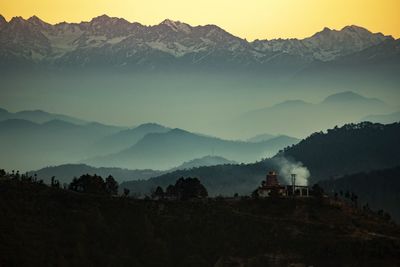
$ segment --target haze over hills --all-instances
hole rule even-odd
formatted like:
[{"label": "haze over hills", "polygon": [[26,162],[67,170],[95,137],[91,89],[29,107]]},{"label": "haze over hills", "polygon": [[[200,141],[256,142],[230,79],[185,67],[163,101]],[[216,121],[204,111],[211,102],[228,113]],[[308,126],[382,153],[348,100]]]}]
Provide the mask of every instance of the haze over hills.
[{"label": "haze over hills", "polygon": [[13,113],[8,111],[8,110],[1,108],[0,109],[0,121],[15,119],[31,121],[37,123],[43,123],[48,122],[54,120],[58,120],[81,125],[89,123],[88,121],[83,120],[69,116],[68,116],[61,114],[55,114],[51,113],[41,110],[25,110]]},{"label": "haze over hills", "polygon": [[135,144],[147,134],[150,133],[164,133],[172,129],[155,123],[146,123],[130,129],[123,130],[113,134],[107,136],[99,140],[93,144],[92,153],[98,155],[115,153],[127,148]]},{"label": "haze over hills", "polygon": [[270,134],[266,133],[264,134],[259,134],[248,139],[246,140],[249,142],[257,142],[266,141],[271,139],[277,136]]},{"label": "haze over hills", "polygon": [[[172,130],[167,127],[154,123],[146,123],[130,129],[120,127],[104,125],[96,122],[77,124],[58,119],[59,118],[71,118],[63,115],[57,115],[41,111],[42,116],[37,117],[30,112],[23,111],[15,113],[10,113],[5,110],[0,112],[6,114],[3,121],[0,120],[0,144],[8,153],[3,153],[0,157],[6,168],[24,171],[63,164],[83,162],[90,162],[89,158],[96,160],[102,157],[113,157],[112,154],[123,154],[131,147],[139,147],[134,153],[136,156],[126,156],[123,161],[116,159],[101,163],[97,162],[96,167],[124,167],[130,169],[168,169],[175,168],[185,162],[197,167],[201,162],[207,165],[222,163],[221,158],[208,158],[201,159],[196,162],[186,162],[197,158],[212,155],[222,149],[225,156],[230,160],[229,156],[243,160],[251,161],[273,154],[289,144],[296,143],[297,139],[286,136],[277,136],[257,148],[258,145],[242,141],[229,141],[201,134],[195,134],[179,129]],[[176,133],[184,133],[173,137],[174,143],[166,144],[165,136],[173,136]],[[208,145],[202,146],[198,140],[207,140]],[[157,161],[164,161],[164,157],[169,159],[162,165],[157,165]],[[25,119],[9,119],[15,114]],[[175,149],[180,149],[181,155],[174,154]],[[32,121],[46,121],[40,124]],[[243,151],[247,151],[244,155],[240,156]],[[141,160],[134,160],[137,156]],[[229,146],[223,149],[224,144]],[[214,143],[219,144],[216,148]],[[172,154],[167,156],[166,152]]]},{"label": "haze over hills", "polygon": [[[229,160],[240,162],[253,162],[262,158],[272,156],[281,149],[298,141],[290,136],[304,137],[308,132],[324,130],[335,125],[342,125],[347,122],[359,121],[370,113],[385,113],[392,108],[379,99],[366,97],[349,91],[326,96],[318,105],[300,100],[290,100],[262,109],[246,113],[232,122],[225,122],[225,130],[231,132],[239,131],[238,127],[248,136],[262,132],[274,133],[276,136],[261,136],[245,141],[231,141],[215,138],[209,135],[194,134],[190,131],[175,130],[155,123],[145,123],[133,128],[110,126],[94,122],[86,123],[77,119],[81,124],[71,123],[60,119],[65,118],[70,121],[76,118],[44,112],[34,112],[24,111],[13,113],[4,110],[0,111],[0,118],[7,119],[0,122],[1,134],[2,138],[0,142],[4,148],[11,150],[9,154],[0,156],[9,169],[29,170],[41,168],[45,166],[84,162],[97,167],[121,167],[129,169],[148,169],[167,170],[180,165],[186,161],[210,155],[221,156]],[[291,132],[291,136],[278,135],[281,132]],[[8,119],[14,117],[26,118],[26,120]],[[46,121],[40,124],[31,121]],[[36,153],[41,153],[36,157],[31,157]]]},{"label": "haze over hills", "polygon": [[358,121],[367,114],[376,113],[384,113],[393,109],[380,100],[375,98],[368,98],[350,91],[346,91],[335,94],[329,95],[319,103],[315,104],[306,102],[302,100],[289,100],[266,108],[250,111],[243,114],[233,122],[233,130],[235,125],[239,125],[250,132],[270,132],[274,133],[279,132],[291,133],[291,135],[303,137],[306,136],[312,132],[327,129],[333,125],[344,125],[342,124]]},{"label": "haze over hills", "polygon": [[173,129],[165,133],[151,133],[146,135],[142,139],[132,146],[120,152],[102,157],[98,157],[86,160],[83,162],[95,166],[113,166],[127,168],[157,168],[163,170],[169,169],[176,166],[189,159],[201,157],[209,155],[215,155],[239,162],[251,162],[274,154],[280,149],[299,141],[294,138],[282,136],[258,143],[250,143],[242,141],[232,141],[196,134],[180,129]]},{"label": "haze over hills", "polygon": [[93,141],[122,130],[118,127],[108,126],[96,123],[90,123],[83,125],[79,125],[59,120],[53,120],[40,124],[26,120],[16,119],[9,119],[11,120],[0,121],[0,146],[8,153],[1,153],[0,157],[2,164],[7,165],[9,169],[29,170],[50,165],[55,165],[70,162],[75,162],[79,159],[89,156],[88,151]]},{"label": "haze over hills", "polygon": [[391,123],[398,122],[400,121],[400,111],[398,112],[396,112],[388,114],[370,115],[363,118],[362,121],[369,121],[379,123],[387,124]]},{"label": "haze over hills", "polygon": [[[0,155],[1,161],[11,169],[28,170],[36,169],[45,166],[69,163],[75,163],[86,158],[104,153],[108,154],[113,152],[122,150],[134,144],[147,133],[156,132],[166,128],[160,125],[152,124],[146,124],[127,130],[123,127],[110,126],[101,124],[96,122],[87,123],[82,125],[75,124],[61,120],[52,120],[42,123],[36,123],[31,121],[19,119],[9,119],[4,121],[0,121],[0,145],[9,153]],[[27,114],[27,112],[21,112],[17,114]],[[51,114],[48,118],[54,118]]]}]

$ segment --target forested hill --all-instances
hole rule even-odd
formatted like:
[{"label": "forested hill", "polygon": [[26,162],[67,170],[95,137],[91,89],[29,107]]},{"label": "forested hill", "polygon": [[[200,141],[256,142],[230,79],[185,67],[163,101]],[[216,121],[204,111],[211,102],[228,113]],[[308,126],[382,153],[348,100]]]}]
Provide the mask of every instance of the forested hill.
[{"label": "forested hill", "polygon": [[364,122],[357,124],[347,124],[340,128],[336,127],[327,131],[326,133],[318,132],[313,134],[299,143],[286,149],[277,155],[300,161],[310,170],[312,181],[316,181],[358,172],[388,168],[400,165],[400,123],[396,123],[384,125],[377,123]]},{"label": "forested hill", "polygon": [[146,194],[157,186],[166,186],[180,177],[198,177],[212,195],[232,195],[233,193],[248,194],[257,187],[268,171],[273,169],[279,172],[284,168],[288,167],[287,162],[280,160],[281,156],[288,158],[291,163],[301,162],[310,172],[311,176],[309,180],[310,185],[322,180],[332,177],[337,177],[357,172],[388,168],[400,165],[400,123],[386,125],[364,122],[359,124],[348,124],[340,128],[336,127],[324,133],[320,132],[313,134],[298,144],[288,147],[271,159],[267,159],[253,164],[225,165],[197,168],[169,173],[144,181],[125,182],[122,186],[128,188],[134,192]]}]

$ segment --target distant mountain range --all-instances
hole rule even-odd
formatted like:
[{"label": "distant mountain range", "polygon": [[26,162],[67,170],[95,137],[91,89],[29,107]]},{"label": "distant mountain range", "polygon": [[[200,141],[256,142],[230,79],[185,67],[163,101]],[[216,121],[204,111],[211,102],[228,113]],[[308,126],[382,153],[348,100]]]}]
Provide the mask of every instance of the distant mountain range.
[{"label": "distant mountain range", "polygon": [[[70,163],[86,163],[98,167],[120,167],[128,169],[144,169],[169,170],[185,163],[182,168],[213,165],[217,164],[239,162],[251,162],[274,154],[279,150],[300,140],[287,136],[276,136],[269,140],[257,143],[252,142],[224,140],[205,135],[192,133],[179,129],[173,129],[154,123],[146,123],[130,129],[123,127],[109,126],[94,122],[89,122],[62,115],[49,113],[42,111],[24,111],[13,113],[0,109],[0,146],[8,153],[0,153],[1,164],[8,169],[18,169],[22,171],[38,169],[44,166],[55,166]],[[226,158],[226,160],[218,157],[219,156]],[[198,161],[190,162],[194,159]]]},{"label": "distant mountain range", "polygon": [[301,40],[297,39],[256,40],[251,42],[228,33],[216,25],[194,26],[178,21],[166,20],[157,25],[145,26],[135,22],[131,23],[123,19],[104,15],[94,18],[90,22],[72,23],[62,22],[52,26],[35,16],[25,19],[16,16],[8,22],[0,15],[0,64],[4,67],[26,65],[46,65],[61,67],[105,67],[152,69],[191,67],[212,69],[221,67],[237,69],[265,70],[271,67],[292,70],[297,70],[316,62],[325,62],[342,61],[351,58],[351,62],[390,61],[399,56],[400,41],[380,33],[372,33],[366,29],[356,26],[347,26],[340,30],[326,28],[310,37]]},{"label": "distant mountain range", "polygon": [[398,112],[396,112],[388,114],[370,115],[363,118],[362,121],[367,121],[386,124],[397,122],[400,122],[400,111]]},{"label": "distant mountain range", "polygon": [[58,120],[81,125],[90,123],[87,121],[83,120],[69,116],[64,115],[60,114],[55,114],[47,112],[40,110],[26,110],[13,113],[8,111],[8,110],[1,108],[0,109],[0,121],[2,121],[12,119],[16,119],[25,120],[37,123],[43,123],[48,122],[54,120]]},{"label": "distant mountain range", "polygon": [[154,123],[147,123],[143,124],[131,129],[122,130],[116,133],[107,136],[95,142],[91,151],[94,154],[100,155],[105,154],[115,153],[127,148],[135,144],[147,134],[152,133],[165,133],[171,130],[170,128]]},{"label": "distant mountain range", "polygon": [[341,125],[361,120],[366,114],[377,113],[385,113],[390,112],[392,108],[379,99],[373,98],[368,98],[351,91],[345,91],[328,96],[319,103],[315,104],[306,102],[298,99],[285,101],[269,107],[250,111],[237,118],[232,124],[233,130],[236,124],[250,132],[267,132],[271,133],[281,132],[290,133],[290,135],[304,137],[315,131],[327,129],[335,125]]},{"label": "distant mountain range", "polygon": [[273,134],[264,133],[266,134],[260,134],[255,136],[248,139],[246,140],[249,142],[260,142],[269,140],[277,136],[275,135],[271,135]]},{"label": "distant mountain range", "polygon": [[269,140],[257,143],[225,140],[193,133],[180,129],[174,129],[163,133],[151,133],[146,135],[135,144],[128,148],[117,153],[85,160],[84,163],[94,166],[109,166],[127,168],[145,168],[166,170],[178,165],[190,159],[211,155],[215,155],[239,162],[250,162],[274,155],[280,149],[298,142],[299,140],[291,137],[283,136],[279,136]]},{"label": "distant mountain range", "polygon": [[[0,155],[1,162],[6,168],[28,170],[38,169],[47,166],[53,166],[69,163],[84,163],[97,167],[119,167],[129,169],[144,169],[169,170],[191,160],[208,156],[220,156],[230,161],[249,163],[264,158],[273,156],[280,150],[299,141],[291,136],[267,134],[256,136],[246,141],[238,141],[226,140],[200,134],[193,133],[180,129],[173,129],[154,123],[146,123],[133,128],[110,126],[94,122],[90,122],[59,114],[54,114],[43,111],[23,111],[12,113],[0,108],[0,145],[9,153]],[[336,125],[340,126],[347,122],[358,121],[363,118],[373,121],[389,122],[396,121],[396,113],[391,114],[386,120],[383,116],[376,118],[364,118],[368,114],[385,114],[390,108],[378,99],[365,97],[355,93],[349,91],[327,96],[324,100],[316,104],[308,103],[302,100],[292,100],[283,102],[270,107],[249,112],[240,117],[233,123],[234,127],[240,127],[242,131],[248,131],[248,136],[257,132],[279,133],[289,129],[294,136],[304,136],[311,130],[317,131],[330,128]]]},{"label": "distant mountain range", "polygon": [[90,123],[82,125],[75,124],[60,120],[52,120],[42,123],[36,123],[28,120],[16,119],[8,119],[10,120],[0,121],[0,146],[5,153],[0,153],[0,163],[7,168],[25,170],[30,170],[46,166],[75,162],[80,159],[90,156],[90,150],[94,141],[120,131],[124,128],[104,125],[97,123]]}]

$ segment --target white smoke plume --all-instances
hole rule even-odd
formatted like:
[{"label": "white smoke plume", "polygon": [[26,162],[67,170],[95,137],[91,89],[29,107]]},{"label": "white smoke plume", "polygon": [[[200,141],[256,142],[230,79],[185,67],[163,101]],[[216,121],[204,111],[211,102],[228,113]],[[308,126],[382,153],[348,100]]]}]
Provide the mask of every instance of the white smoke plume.
[{"label": "white smoke plume", "polygon": [[291,174],[296,174],[296,185],[308,185],[308,180],[310,176],[310,173],[308,169],[300,162],[293,162],[283,157],[278,157],[280,158],[274,158],[274,160],[279,167],[280,169],[278,173],[280,177],[284,179],[285,183],[290,185],[291,183]]}]

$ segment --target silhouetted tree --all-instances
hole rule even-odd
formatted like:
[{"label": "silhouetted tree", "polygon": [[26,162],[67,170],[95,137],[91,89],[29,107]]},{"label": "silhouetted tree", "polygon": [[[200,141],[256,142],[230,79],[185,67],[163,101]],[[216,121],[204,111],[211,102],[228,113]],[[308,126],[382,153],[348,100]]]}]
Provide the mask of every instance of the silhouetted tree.
[{"label": "silhouetted tree", "polygon": [[4,169],[0,169],[0,176],[6,176],[6,173]]},{"label": "silhouetted tree", "polygon": [[170,186],[167,188],[168,194],[172,194],[181,200],[186,200],[199,198],[203,198],[208,196],[208,193],[206,189],[197,178],[186,178],[186,179],[182,177],[182,178],[178,179],[172,189]]},{"label": "silhouetted tree", "polygon": [[174,186],[173,185],[169,185],[166,189],[165,194],[165,196],[170,197],[176,197],[176,191]]},{"label": "silhouetted tree", "polygon": [[74,178],[69,187],[69,189],[74,191],[87,193],[102,194],[107,193],[104,180],[100,177],[101,176],[85,174],[87,175],[83,175],[79,178]]},{"label": "silhouetted tree", "polygon": [[350,198],[352,202],[356,207],[358,204],[358,196],[354,193],[352,191],[351,196]]},{"label": "silhouetted tree", "polygon": [[59,181],[55,179],[55,176],[52,176],[51,179],[51,187],[59,188],[60,186],[60,185]]},{"label": "silhouetted tree", "polygon": [[159,185],[154,192],[152,194],[152,198],[155,199],[163,199],[164,197],[164,192],[163,190]]},{"label": "silhouetted tree", "polygon": [[78,191],[78,178],[76,177],[74,177],[70,184],[69,183],[68,189],[72,191]]},{"label": "silhouetted tree", "polygon": [[126,197],[130,194],[130,190],[126,188],[124,188],[123,191],[124,196]]},{"label": "silhouetted tree", "polygon": [[117,195],[118,193],[118,184],[115,180],[110,174],[106,179],[105,182],[105,189],[108,194],[113,195]]},{"label": "silhouetted tree", "polygon": [[258,189],[257,189],[253,191],[251,195],[252,198],[256,199],[260,198],[259,197]]}]

